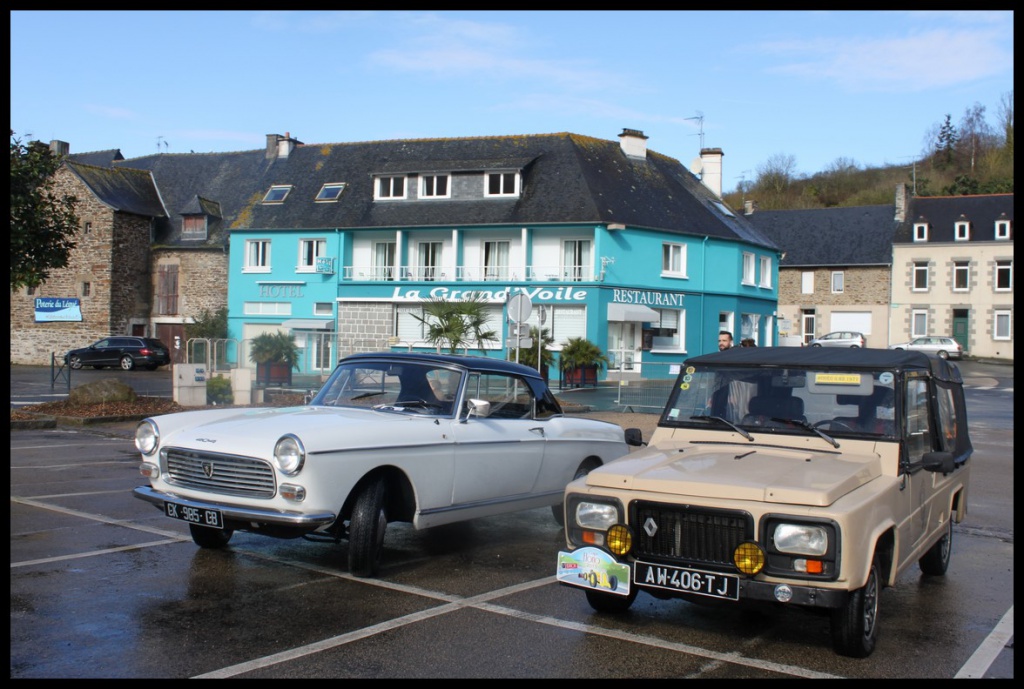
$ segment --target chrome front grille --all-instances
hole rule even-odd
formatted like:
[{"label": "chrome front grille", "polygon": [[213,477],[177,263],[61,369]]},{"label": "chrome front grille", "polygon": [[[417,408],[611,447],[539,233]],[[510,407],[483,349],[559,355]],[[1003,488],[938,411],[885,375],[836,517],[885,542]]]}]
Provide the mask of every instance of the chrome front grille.
[{"label": "chrome front grille", "polygon": [[162,459],[168,482],[179,486],[227,495],[261,498],[272,498],[276,492],[276,484],[274,470],[268,462],[252,458],[174,448],[167,448],[162,451]]},{"label": "chrome front grille", "polygon": [[692,565],[716,565],[733,566],[733,553],[737,545],[753,538],[753,520],[747,512],[701,508],[691,506],[637,501],[631,507],[631,523],[634,529],[634,553],[639,559],[654,558],[665,561],[675,561]]}]

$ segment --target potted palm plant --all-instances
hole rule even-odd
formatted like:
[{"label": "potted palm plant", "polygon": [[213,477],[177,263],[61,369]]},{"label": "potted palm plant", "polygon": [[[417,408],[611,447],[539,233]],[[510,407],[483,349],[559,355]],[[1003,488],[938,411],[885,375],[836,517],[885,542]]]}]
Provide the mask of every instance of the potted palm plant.
[{"label": "potted palm plant", "polygon": [[578,386],[588,384],[597,385],[597,372],[609,363],[609,359],[596,344],[583,337],[574,337],[569,339],[563,344],[559,360],[563,386],[567,383],[571,386]]},{"label": "potted palm plant", "polygon": [[257,382],[265,386],[276,384],[291,385],[291,373],[293,368],[297,369],[299,362],[299,349],[290,335],[284,331],[275,333],[264,333],[254,338],[251,343],[249,356],[252,361],[257,364]]}]

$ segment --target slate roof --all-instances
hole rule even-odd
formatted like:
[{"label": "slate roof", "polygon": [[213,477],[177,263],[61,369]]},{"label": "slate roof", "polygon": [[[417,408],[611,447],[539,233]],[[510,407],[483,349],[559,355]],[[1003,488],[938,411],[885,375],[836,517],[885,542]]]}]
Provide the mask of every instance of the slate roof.
[{"label": "slate roof", "polygon": [[890,266],[892,261],[892,244],[897,225],[894,205],[770,211],[757,211],[745,217],[755,226],[772,239],[786,253],[780,262],[780,268],[815,266]]},{"label": "slate roof", "polygon": [[[130,167],[152,171],[171,217],[158,228],[158,242],[180,243],[180,212],[191,207],[196,196],[219,204],[223,221],[219,232],[235,229],[298,229],[444,227],[586,223],[622,223],[631,228],[647,228],[676,233],[743,241],[777,250],[772,240],[738,213],[728,217],[715,205],[721,201],[678,161],[648,149],[646,159],[627,158],[617,142],[568,133],[534,135],[404,140],[297,145],[287,158],[267,158],[267,150],[196,154],[156,154],[114,163],[119,168]],[[519,198],[500,198],[373,201],[373,174],[404,172],[474,172],[505,169],[522,170],[523,190]],[[346,183],[337,203],[315,203],[314,199],[324,183]],[[262,198],[272,185],[294,185],[283,204],[261,204]],[[209,243],[220,241],[210,229]]]},{"label": "slate roof", "polygon": [[119,149],[108,149],[108,150],[70,154],[68,155],[68,159],[81,163],[100,166],[110,166],[113,162],[125,160]]},{"label": "slate roof", "polygon": [[900,225],[895,236],[895,243],[913,243],[913,227],[915,223],[926,221],[929,225],[928,242],[954,242],[955,222],[965,220],[972,223],[968,242],[994,241],[995,220],[1010,220],[1010,241],[1013,237],[1013,202],[1014,194],[1010,193],[968,196],[928,197],[915,197],[911,199],[905,222]]},{"label": "slate roof", "polygon": [[158,218],[167,216],[152,176],[148,171],[132,169],[105,167],[90,165],[66,159],[65,166],[87,185],[101,202],[117,211]]}]

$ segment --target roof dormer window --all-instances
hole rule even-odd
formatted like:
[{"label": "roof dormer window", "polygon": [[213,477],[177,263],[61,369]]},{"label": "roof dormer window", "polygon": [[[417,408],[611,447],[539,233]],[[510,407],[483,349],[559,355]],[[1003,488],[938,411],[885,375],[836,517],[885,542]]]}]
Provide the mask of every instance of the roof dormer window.
[{"label": "roof dormer window", "polygon": [[519,172],[509,171],[502,172],[490,172],[485,174],[485,188],[484,193],[485,197],[495,197],[499,196],[508,197],[519,195],[521,181]]},{"label": "roof dormer window", "polygon": [[337,200],[344,189],[346,185],[343,183],[325,183],[315,198],[315,202],[333,202]]},{"label": "roof dormer window", "polygon": [[928,222],[918,222],[914,224],[913,242],[926,242],[928,239]]},{"label": "roof dormer window", "polygon": [[959,220],[955,222],[955,228],[954,237],[955,241],[968,241],[970,237],[970,222],[966,220]]},{"label": "roof dormer window", "polygon": [[1008,220],[1000,219],[995,221],[995,240],[1008,240],[1010,237],[1010,221]]},{"label": "roof dormer window", "polygon": [[375,200],[390,199],[388,200],[402,199],[406,198],[406,176],[401,175],[387,176],[380,176],[376,178],[376,182],[374,187],[375,195]]},{"label": "roof dormer window", "polygon": [[182,216],[182,239],[191,240],[207,240],[207,217],[204,215],[197,215],[186,215]]},{"label": "roof dormer window", "polygon": [[272,185],[264,197],[262,203],[267,204],[282,203],[292,189],[292,185]]}]

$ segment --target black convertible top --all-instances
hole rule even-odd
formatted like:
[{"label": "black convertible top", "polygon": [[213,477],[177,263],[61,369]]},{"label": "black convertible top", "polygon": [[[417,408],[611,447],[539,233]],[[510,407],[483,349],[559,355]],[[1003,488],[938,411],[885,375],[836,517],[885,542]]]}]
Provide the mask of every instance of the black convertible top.
[{"label": "black convertible top", "polygon": [[440,364],[465,368],[476,371],[485,371],[516,374],[520,376],[539,379],[540,375],[537,369],[521,364],[491,357],[463,355],[444,354],[429,352],[400,352],[383,351],[379,352],[353,354],[341,359],[338,364],[372,360],[376,361],[415,362]]},{"label": "black convertible top", "polygon": [[687,364],[704,365],[790,367],[837,368],[859,370],[885,370],[904,371],[918,369],[929,370],[934,377],[940,380],[953,383],[962,383],[961,375],[956,365],[937,356],[915,351],[861,348],[815,347],[735,347],[724,351],[692,357],[686,360]]}]

